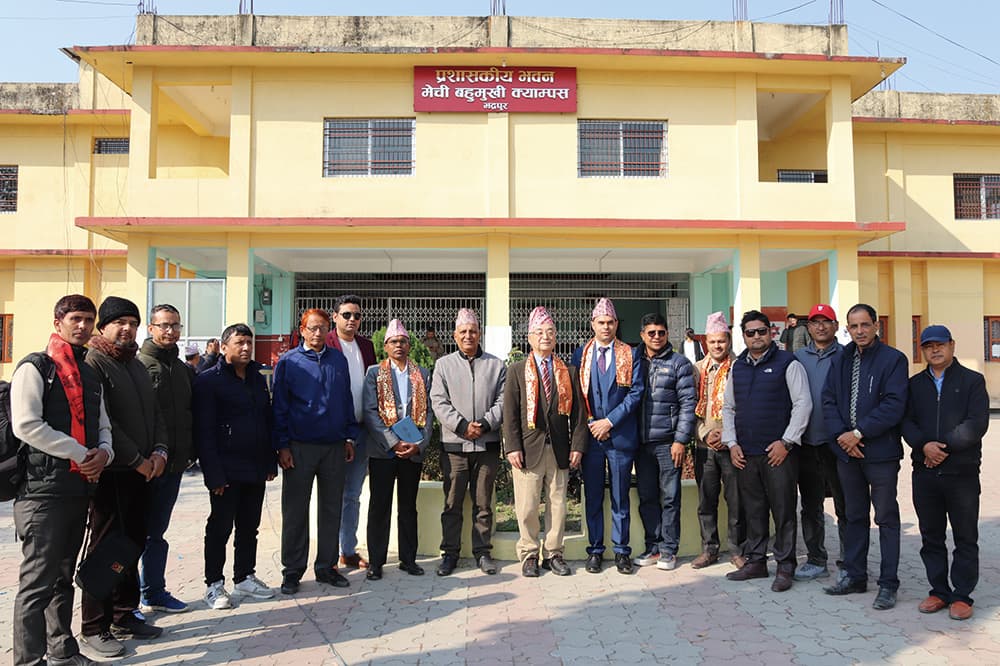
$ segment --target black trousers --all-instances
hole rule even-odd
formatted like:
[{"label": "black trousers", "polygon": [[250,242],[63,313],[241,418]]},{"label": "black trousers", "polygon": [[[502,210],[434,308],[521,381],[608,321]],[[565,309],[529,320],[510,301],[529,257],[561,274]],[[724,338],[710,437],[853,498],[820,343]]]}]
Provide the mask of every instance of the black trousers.
[{"label": "black trousers", "polygon": [[295,467],[282,471],[282,521],[281,554],[284,576],[301,577],[307,568],[310,542],[309,510],[313,486],[316,482],[318,499],[317,516],[317,550],[313,571],[329,571],[336,567],[339,550],[339,536],[346,465],[344,442],[326,444],[308,444],[291,442],[290,447]]},{"label": "black trousers", "polygon": [[894,590],[899,588],[898,570],[901,531],[897,492],[899,461],[859,462],[854,458],[847,462],[838,459],[838,473],[844,493],[847,522],[844,545],[845,550],[844,565],[848,575],[852,581],[868,581],[867,565],[870,539],[870,508],[874,507],[875,522],[878,526],[881,561],[878,586]]},{"label": "black trousers", "polygon": [[395,486],[397,500],[397,537],[399,561],[403,563],[414,563],[416,559],[418,534],[417,527],[417,499],[422,463],[398,458],[385,459],[369,457],[369,490],[370,494],[367,524],[367,538],[370,567],[381,567],[386,563],[390,533],[393,492]]},{"label": "black trousers", "polygon": [[718,530],[718,510],[720,494],[724,493],[728,513],[727,538],[730,555],[742,555],[746,537],[746,528],[739,496],[738,471],[732,464],[728,449],[717,451],[699,446],[695,451],[695,475],[698,491],[698,513],[703,551],[716,554],[720,551],[720,538]]},{"label": "black trousers", "polygon": [[205,583],[209,585],[224,578],[223,572],[226,559],[226,545],[235,527],[233,583],[239,583],[255,572],[258,528],[260,523],[263,501],[266,487],[264,483],[255,484],[234,482],[229,484],[221,495],[209,493],[211,510],[207,521],[204,541]]},{"label": "black trousers", "polygon": [[747,540],[744,554],[748,562],[766,562],[769,537],[769,516],[773,519],[775,530],[773,556],[779,567],[794,569],[796,561],[796,527],[798,450],[796,446],[778,467],[772,467],[768,462],[767,455],[746,456],[746,467],[739,472],[740,498],[747,524]]},{"label": "black trousers", "polygon": [[74,593],[73,581],[77,558],[84,536],[88,505],[85,497],[16,499],[13,508],[14,522],[18,538],[22,541],[23,558],[19,574],[19,587],[14,605],[13,642],[13,663],[17,666],[33,666],[44,663],[46,654],[52,657],[66,659],[78,653],[79,648],[71,627]]},{"label": "black trousers", "polygon": [[828,562],[828,555],[825,545],[825,514],[824,507],[827,488],[832,494],[838,530],[839,550],[837,564],[841,566],[844,555],[844,543],[847,524],[844,497],[837,471],[837,457],[826,444],[816,445],[802,445],[799,452],[799,471],[798,484],[801,501],[801,525],[803,540],[807,549],[808,562],[825,568]]},{"label": "black trousers", "polygon": [[472,499],[472,552],[476,556],[490,553],[493,524],[493,492],[499,465],[499,450],[488,448],[485,452],[465,453],[444,452],[441,460],[445,501],[441,517],[442,529],[442,540],[440,548],[443,553],[458,556],[461,549],[461,535],[465,494],[468,489]]},{"label": "black trousers", "polygon": [[[912,491],[914,507],[917,513],[922,540],[921,555],[931,587],[930,593],[946,602],[961,601],[972,604],[971,594],[978,583],[979,569],[978,525],[980,496],[980,474],[942,475],[932,469],[917,469],[912,473]],[[951,570],[951,584],[949,584],[946,530],[950,521],[954,546]]]},{"label": "black trousers", "polygon": [[[103,471],[90,507],[90,516],[87,555],[109,534],[124,530],[124,534],[142,550],[146,540],[146,516],[148,509],[149,486],[144,477],[132,470]],[[111,623],[119,624],[139,606],[140,598],[139,576],[136,570],[128,572],[106,600],[101,601],[83,591],[81,601],[82,623],[81,635],[92,636],[109,630]]]}]

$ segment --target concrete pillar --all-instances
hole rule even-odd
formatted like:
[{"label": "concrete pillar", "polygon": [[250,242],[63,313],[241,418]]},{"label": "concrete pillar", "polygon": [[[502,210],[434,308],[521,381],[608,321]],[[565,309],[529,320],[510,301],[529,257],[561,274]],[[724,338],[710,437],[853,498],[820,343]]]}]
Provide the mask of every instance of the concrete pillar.
[{"label": "concrete pillar", "polygon": [[759,175],[757,100],[757,87],[756,76],[752,74],[741,74],[736,76],[735,85],[735,100],[737,176],[737,217],[744,218],[748,207],[748,196],[758,187]]},{"label": "concrete pillar", "polygon": [[247,322],[252,326],[251,300],[252,272],[252,254],[250,248],[250,234],[244,233],[229,233],[227,237],[227,246],[225,323]]},{"label": "concrete pillar", "polygon": [[733,278],[734,282],[733,345],[735,353],[741,352],[745,347],[742,335],[739,330],[739,322],[744,312],[753,309],[760,309],[761,304],[760,250],[759,239],[755,236],[740,236],[738,249],[734,254],[734,263]]},{"label": "concrete pillar", "polygon": [[713,287],[711,274],[692,274],[690,285],[690,325],[698,333],[704,333],[703,328],[709,314],[713,313]]},{"label": "concrete pillar", "polygon": [[836,311],[842,325],[846,326],[847,322],[846,318],[847,310],[859,301],[859,276],[857,250],[857,245],[855,239],[837,239],[836,248],[828,260],[829,268],[830,304]]},{"label": "concrete pillar", "polygon": [[910,261],[905,259],[897,259],[892,261],[892,314],[890,325],[892,329],[892,335],[889,342],[909,357],[911,353],[912,318],[914,314],[913,302],[912,277],[912,266]]},{"label": "concrete pillar", "polygon": [[490,234],[487,239],[486,313],[483,346],[486,351],[501,358],[506,358],[510,351],[512,343],[512,331],[510,323],[510,239],[508,234]]},{"label": "concrete pillar", "polygon": [[855,194],[854,157],[851,81],[846,77],[834,77],[831,82],[831,89],[826,98],[826,117],[827,161],[830,187],[834,190],[831,200],[837,202],[839,219],[853,221],[856,217]]},{"label": "concrete pillar", "polygon": [[[134,302],[137,306],[145,321],[149,308],[148,301],[149,279],[155,276],[155,261],[154,252],[150,245],[149,237],[141,234],[130,234],[128,241],[126,275],[126,292],[125,297]],[[101,294],[102,299],[105,294]]]},{"label": "concrete pillar", "polygon": [[229,181],[232,193],[234,208],[232,214],[238,216],[253,216],[253,183],[252,138],[253,73],[250,67],[236,67],[232,73],[232,93],[230,127],[229,162]]},{"label": "concrete pillar", "polygon": [[[141,66],[133,69],[133,83],[129,151],[129,186],[133,190],[148,179],[156,177],[156,150],[158,115],[158,92],[152,67]],[[129,197],[133,201],[139,200]]]}]

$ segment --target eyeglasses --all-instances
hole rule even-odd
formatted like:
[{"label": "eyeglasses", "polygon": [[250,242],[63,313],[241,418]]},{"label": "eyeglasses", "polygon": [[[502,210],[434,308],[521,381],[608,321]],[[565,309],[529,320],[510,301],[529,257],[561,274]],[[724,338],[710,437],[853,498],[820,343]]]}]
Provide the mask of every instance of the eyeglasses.
[{"label": "eyeglasses", "polygon": [[362,317],[362,313],[358,312],[345,311],[345,312],[338,313],[338,316],[346,320],[350,320],[352,319],[360,321]]},{"label": "eyeglasses", "polygon": [[313,334],[320,333],[326,333],[329,331],[329,327],[321,325],[319,326],[305,327],[306,331]]},{"label": "eyeglasses", "polygon": [[651,338],[664,337],[668,334],[666,330],[651,330],[646,332],[646,335]]},{"label": "eyeglasses", "polygon": [[162,332],[172,331],[177,332],[181,331],[183,329],[183,325],[179,323],[172,324],[168,323],[157,323],[150,325],[157,328]]},{"label": "eyeglasses", "polygon": [[765,336],[770,334],[769,328],[763,327],[752,329],[744,329],[744,335],[749,338],[757,336]]}]

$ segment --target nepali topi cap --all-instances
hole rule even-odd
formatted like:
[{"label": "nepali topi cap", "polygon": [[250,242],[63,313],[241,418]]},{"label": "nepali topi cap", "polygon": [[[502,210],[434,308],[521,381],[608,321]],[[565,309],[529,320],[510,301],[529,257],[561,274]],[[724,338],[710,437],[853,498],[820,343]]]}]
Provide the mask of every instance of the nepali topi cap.
[{"label": "nepali topi cap", "polygon": [[475,311],[467,308],[461,308],[458,312],[456,317],[455,324],[456,329],[466,325],[474,325],[479,326],[479,321]]},{"label": "nepali topi cap", "polygon": [[607,298],[600,298],[593,309],[591,319],[593,320],[599,317],[606,316],[616,320],[618,319],[613,302]]},{"label": "nepali topi cap", "polygon": [[710,314],[707,318],[706,323],[705,332],[706,336],[710,334],[729,333],[730,330],[723,312],[719,311]]},{"label": "nepali topi cap", "polygon": [[410,337],[408,332],[402,323],[399,319],[392,319],[388,324],[384,338],[386,340],[401,336],[409,339]]},{"label": "nepali topi cap", "polygon": [[544,325],[549,324],[556,326],[553,318],[544,306],[538,306],[534,308],[529,317],[528,324],[528,332],[534,331]]}]

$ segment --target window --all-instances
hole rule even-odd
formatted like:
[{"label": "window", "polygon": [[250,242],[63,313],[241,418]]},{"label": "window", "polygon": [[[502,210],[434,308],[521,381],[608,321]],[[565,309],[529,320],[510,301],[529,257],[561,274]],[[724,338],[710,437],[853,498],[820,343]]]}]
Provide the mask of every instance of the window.
[{"label": "window", "polygon": [[0,363],[11,363],[13,360],[13,314],[0,314]]},{"label": "window", "polygon": [[578,177],[618,176],[629,177],[659,177],[667,175],[667,122],[661,121],[578,120]]},{"label": "window", "polygon": [[324,124],[324,154],[323,173],[325,177],[351,175],[412,175],[414,168],[414,154],[413,150],[415,119],[325,119]]},{"label": "window", "polygon": [[988,316],[984,318],[984,339],[985,345],[984,356],[984,360],[988,362],[1000,362],[1000,316]]},{"label": "window", "polygon": [[889,317],[886,315],[882,315],[878,317],[877,327],[878,326],[877,334],[883,343],[890,344],[890,326]]},{"label": "window", "polygon": [[778,177],[778,182],[789,183],[828,183],[828,175],[826,170],[799,170],[779,169],[777,173]]},{"label": "window", "polygon": [[0,212],[17,212],[18,179],[18,166],[0,166]]},{"label": "window", "polygon": [[918,363],[923,362],[923,359],[919,344],[920,334],[922,330],[922,321],[920,315],[912,315],[911,331],[912,357],[914,362]]},{"label": "window", "polygon": [[1000,174],[954,174],[955,219],[1000,219]]},{"label": "window", "polygon": [[117,137],[115,138],[96,138],[94,141],[94,154],[129,154],[129,137]]}]

